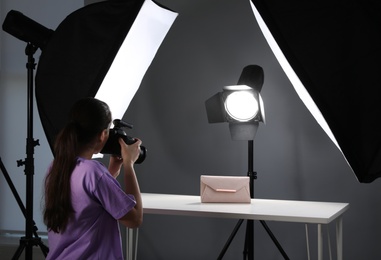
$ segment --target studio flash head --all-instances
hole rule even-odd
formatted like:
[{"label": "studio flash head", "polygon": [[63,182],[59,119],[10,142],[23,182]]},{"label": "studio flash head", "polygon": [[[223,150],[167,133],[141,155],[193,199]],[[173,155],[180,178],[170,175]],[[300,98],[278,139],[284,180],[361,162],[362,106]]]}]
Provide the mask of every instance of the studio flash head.
[{"label": "studio flash head", "polygon": [[[127,145],[131,145],[137,141],[136,139],[127,135],[123,128],[124,127],[131,129],[134,127],[130,124],[119,119],[115,119],[114,121],[113,119],[114,128],[111,128],[109,132],[109,137],[106,143],[101,152],[101,153],[106,154],[110,154],[114,155],[121,156],[121,150],[119,142],[119,138],[122,138]],[[145,159],[147,150],[144,146],[140,146],[140,153],[138,158],[136,162],[134,163],[138,164],[142,163]]]}]

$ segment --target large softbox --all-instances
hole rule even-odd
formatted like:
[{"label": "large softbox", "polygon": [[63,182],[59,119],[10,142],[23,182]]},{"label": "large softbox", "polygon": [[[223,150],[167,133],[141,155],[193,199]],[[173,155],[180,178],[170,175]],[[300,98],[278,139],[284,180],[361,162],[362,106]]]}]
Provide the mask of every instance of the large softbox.
[{"label": "large softbox", "polygon": [[[381,3],[375,0],[353,1],[328,0],[320,1],[286,0],[251,0],[253,9],[258,23],[264,22],[260,27],[286,73],[304,102],[310,97],[318,109],[313,112],[314,116],[326,121],[317,120],[323,127],[342,152],[360,182],[369,183],[381,176],[381,125],[378,121],[381,110],[381,83],[380,79],[381,63]],[[293,71],[287,71],[287,62]],[[275,45],[279,47],[281,53],[277,52]],[[271,34],[266,34],[266,25]],[[303,91],[299,86],[305,87]]]},{"label": "large softbox", "polygon": [[54,139],[67,120],[67,116],[71,107],[78,99],[91,96],[103,100],[109,105],[114,118],[122,118],[140,84],[158,49],[178,14],[159,5],[150,0],[110,0],[85,6],[69,15],[57,28],[42,53],[39,62],[36,75],[36,99],[41,122],[51,149],[53,150]]}]

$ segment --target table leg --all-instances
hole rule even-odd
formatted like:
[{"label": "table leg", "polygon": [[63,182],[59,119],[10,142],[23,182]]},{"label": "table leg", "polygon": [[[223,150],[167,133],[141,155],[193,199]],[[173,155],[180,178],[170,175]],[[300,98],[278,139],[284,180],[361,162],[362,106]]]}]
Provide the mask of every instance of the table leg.
[{"label": "table leg", "polygon": [[138,229],[133,229],[127,228],[126,231],[126,260],[136,260],[137,258],[137,254],[138,236]]},{"label": "table leg", "polygon": [[311,260],[310,253],[310,249],[309,238],[308,225],[306,222],[305,227],[306,235],[306,239],[307,255],[307,259],[310,260]]},{"label": "table leg", "polygon": [[322,229],[322,225],[320,224],[318,224],[318,253],[318,260],[323,260],[323,240]]},{"label": "table leg", "polygon": [[337,252],[337,259],[339,260],[343,260],[343,222],[342,217],[339,217],[336,222],[336,234]]}]

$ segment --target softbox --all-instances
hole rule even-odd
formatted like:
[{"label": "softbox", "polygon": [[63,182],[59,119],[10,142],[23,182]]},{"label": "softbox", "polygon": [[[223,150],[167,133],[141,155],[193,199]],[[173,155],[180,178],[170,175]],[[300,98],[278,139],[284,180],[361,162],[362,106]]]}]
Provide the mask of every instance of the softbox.
[{"label": "softbox", "polygon": [[52,152],[55,138],[67,121],[67,115],[71,107],[78,99],[91,96],[104,101],[109,105],[114,118],[122,118],[138,88],[158,49],[177,16],[174,12],[149,0],[111,0],[88,5],[70,14],[57,28],[41,54],[36,74],[36,101],[43,128]]},{"label": "softbox", "polygon": [[[381,63],[381,18],[380,14],[381,6],[380,2],[371,0],[357,1],[342,1],[336,0],[314,1],[290,0],[251,0],[253,10],[264,34],[282,67],[301,98],[308,107],[317,107],[315,111],[310,110],[341,151],[350,166],[354,172],[359,182],[369,183],[381,176],[381,125],[377,122],[381,112],[381,83],[380,79]],[[306,103],[307,99],[315,103],[311,106]],[[266,25],[270,34],[266,34]],[[287,64],[292,71],[288,71]]]}]

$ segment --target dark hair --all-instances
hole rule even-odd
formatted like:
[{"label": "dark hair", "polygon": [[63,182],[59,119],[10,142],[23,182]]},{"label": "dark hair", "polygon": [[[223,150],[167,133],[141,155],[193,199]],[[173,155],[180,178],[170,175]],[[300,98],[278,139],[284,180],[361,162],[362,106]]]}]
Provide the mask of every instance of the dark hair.
[{"label": "dark hair", "polygon": [[72,108],[69,115],[69,120],[65,127],[60,132],[55,140],[54,149],[54,160],[45,180],[45,192],[44,221],[48,228],[56,233],[64,231],[71,216],[74,212],[71,201],[71,194],[70,181],[72,172],[75,168],[77,157],[81,148],[89,144],[104,130],[108,128],[111,122],[111,113],[107,104],[94,98],[85,98],[76,102]]}]

